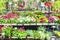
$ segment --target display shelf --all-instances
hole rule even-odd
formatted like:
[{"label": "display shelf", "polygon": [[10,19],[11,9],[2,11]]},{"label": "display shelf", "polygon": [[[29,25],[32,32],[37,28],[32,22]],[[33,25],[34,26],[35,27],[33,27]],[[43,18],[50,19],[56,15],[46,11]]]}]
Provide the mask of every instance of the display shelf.
[{"label": "display shelf", "polygon": [[[59,6],[60,2],[58,1],[53,2],[55,1],[53,0],[49,1],[45,0],[39,0],[41,1],[37,0],[29,0],[31,1],[25,0],[20,0],[16,1],[18,0],[12,0],[14,1],[10,0],[6,1],[1,0],[0,3],[1,7],[0,5],[0,16],[1,14],[0,21],[0,30],[1,28],[0,32],[1,30],[0,35],[0,40],[19,40],[23,39],[26,40],[24,39],[29,40],[34,40],[32,39],[36,40],[34,39],[38,40],[36,39],[40,40],[41,37],[41,40],[48,40],[46,39],[51,40],[55,40],[52,38],[57,38],[57,36],[55,35],[59,34],[58,35],[60,34],[60,31],[59,32],[58,29],[60,30],[59,25],[60,26],[59,22],[60,24],[60,16],[59,11],[60,13],[59,9],[60,11],[60,4]],[[56,30],[58,31],[56,33],[58,33],[56,34],[52,32]],[[57,5],[58,6],[55,5],[56,3]],[[52,35],[54,34],[54,36]],[[57,40],[59,39],[55,39]],[[14,20],[11,20],[12,19]],[[2,25],[4,26],[1,26]]]},{"label": "display shelf", "polygon": [[[24,38],[35,38],[33,37],[21,37]],[[17,37],[10,37],[13,38],[19,38]]]},{"label": "display shelf", "polygon": [[28,24],[30,23],[26,24],[0,24],[1,25],[26,25],[24,26],[28,25],[26,26],[33,25],[60,25],[60,24],[54,23],[34,23]]},{"label": "display shelf", "polygon": [[[13,12],[22,12],[26,11],[24,12],[28,11],[26,12],[30,11],[32,12],[36,11],[40,11],[42,10],[16,10]],[[43,12],[49,14],[49,13],[53,13],[54,11],[41,11]],[[13,11],[9,10],[7,11],[11,11],[11,12]]]},{"label": "display shelf", "polygon": [[[21,37],[24,38],[35,38],[33,37]],[[14,39],[15,38],[19,39],[17,38],[19,37],[10,37]],[[38,37],[37,37],[34,39],[38,39]],[[1,36],[0,36],[1,39],[3,37]]]},{"label": "display shelf", "polygon": [[56,23],[37,23],[37,25],[59,25]]},{"label": "display shelf", "polygon": [[[33,38],[35,37],[22,37],[23,40],[23,38],[30,39],[32,38],[33,39],[40,39],[37,37]],[[58,38],[56,36],[52,36],[47,39]],[[13,39],[18,39],[18,37],[10,37]],[[1,40],[2,38],[2,36],[0,36]]]},{"label": "display shelf", "polygon": [[10,37],[13,38],[18,38],[16,37]]}]

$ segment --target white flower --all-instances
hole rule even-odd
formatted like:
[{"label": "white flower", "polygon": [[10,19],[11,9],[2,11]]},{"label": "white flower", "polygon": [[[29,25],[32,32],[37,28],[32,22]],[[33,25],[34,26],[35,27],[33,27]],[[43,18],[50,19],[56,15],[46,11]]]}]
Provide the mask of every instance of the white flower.
[{"label": "white flower", "polygon": [[13,28],[16,29],[17,29],[17,27]]},{"label": "white flower", "polygon": [[14,5],[17,6],[17,4]]},{"label": "white flower", "polygon": [[39,31],[40,34],[43,32]]},{"label": "white flower", "polygon": [[20,20],[21,24],[23,21],[24,20]]},{"label": "white flower", "polygon": [[51,26],[54,28],[56,28],[56,26]]},{"label": "white flower", "polygon": [[2,35],[5,35],[5,33],[2,33]]},{"label": "white flower", "polygon": [[13,4],[11,3],[13,2],[9,2],[9,5]]}]

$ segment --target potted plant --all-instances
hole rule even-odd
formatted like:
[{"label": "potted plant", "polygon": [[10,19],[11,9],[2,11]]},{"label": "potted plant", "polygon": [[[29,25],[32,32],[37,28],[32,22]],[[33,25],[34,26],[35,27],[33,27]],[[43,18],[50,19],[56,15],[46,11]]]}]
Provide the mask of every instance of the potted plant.
[{"label": "potted plant", "polygon": [[4,36],[8,38],[12,37],[11,36],[12,27],[10,26],[6,26],[8,27],[3,27],[2,29],[2,33],[4,33]]}]

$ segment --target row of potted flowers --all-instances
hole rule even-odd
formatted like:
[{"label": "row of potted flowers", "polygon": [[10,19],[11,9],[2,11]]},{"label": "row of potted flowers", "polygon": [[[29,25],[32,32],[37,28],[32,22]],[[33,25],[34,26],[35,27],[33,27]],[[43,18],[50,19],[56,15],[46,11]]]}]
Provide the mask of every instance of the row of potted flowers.
[{"label": "row of potted flowers", "polygon": [[21,38],[25,37],[26,39],[27,35],[29,37],[39,38],[38,39],[44,40],[44,39],[52,36],[52,32],[45,31],[47,30],[43,27],[41,26],[37,29],[39,30],[25,30],[25,28],[23,26],[19,28],[18,27],[14,27],[14,28],[11,26],[6,26],[1,28],[2,30],[0,32],[3,34],[1,36],[5,37],[3,36],[10,37],[15,37],[23,39]]},{"label": "row of potted flowers", "polygon": [[60,25],[60,14],[58,13],[53,13],[49,15],[50,14],[45,14],[44,12],[38,11],[26,11],[22,12],[9,12],[6,14],[2,14],[0,17],[0,23],[4,23],[2,24],[7,23],[13,23],[11,24],[16,23],[59,23]]}]

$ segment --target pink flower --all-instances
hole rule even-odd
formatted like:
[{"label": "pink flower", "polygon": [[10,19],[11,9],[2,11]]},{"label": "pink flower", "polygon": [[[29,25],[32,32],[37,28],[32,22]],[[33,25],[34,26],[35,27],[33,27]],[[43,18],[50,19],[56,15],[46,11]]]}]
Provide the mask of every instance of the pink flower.
[{"label": "pink flower", "polygon": [[5,17],[6,18],[10,18],[11,16],[10,17],[11,11],[10,13],[9,11]]},{"label": "pink flower", "polygon": [[45,14],[46,18],[49,18],[49,15],[47,14]]},{"label": "pink flower", "polygon": [[13,12],[11,15],[12,19],[13,18],[16,16]]},{"label": "pink flower", "polygon": [[20,31],[24,30],[25,31],[24,27],[20,27]]},{"label": "pink flower", "polygon": [[50,17],[48,18],[49,22],[53,22],[52,23],[56,20],[54,18]]},{"label": "pink flower", "polygon": [[19,0],[14,0],[12,1],[17,2]]}]

